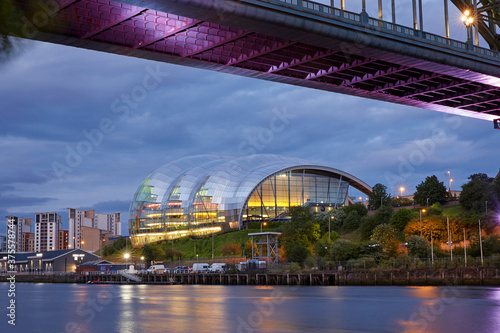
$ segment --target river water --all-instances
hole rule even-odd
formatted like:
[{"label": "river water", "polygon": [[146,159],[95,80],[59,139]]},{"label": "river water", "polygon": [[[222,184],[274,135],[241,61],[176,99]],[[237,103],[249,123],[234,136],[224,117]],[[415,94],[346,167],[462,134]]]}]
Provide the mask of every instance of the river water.
[{"label": "river water", "polygon": [[52,333],[71,332],[118,332],[122,333],[149,332],[379,332],[475,332],[500,332],[500,288],[474,287],[370,287],[244,286],[168,285],[106,285],[17,283],[15,299],[16,326],[8,325],[8,284],[0,283],[0,300],[2,311],[0,332],[48,332]]}]

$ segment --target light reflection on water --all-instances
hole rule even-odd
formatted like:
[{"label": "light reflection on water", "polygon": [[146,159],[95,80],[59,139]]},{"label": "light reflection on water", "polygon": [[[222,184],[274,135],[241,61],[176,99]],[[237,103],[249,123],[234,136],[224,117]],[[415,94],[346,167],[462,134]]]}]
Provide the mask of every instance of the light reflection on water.
[{"label": "light reflection on water", "polygon": [[[253,286],[121,285],[35,284],[18,284],[16,297],[17,311],[17,324],[14,331],[4,318],[0,324],[0,332],[70,332],[74,333],[95,332],[118,332],[122,333],[149,332],[405,332],[413,333],[468,332],[500,332],[500,288],[460,287],[339,287]],[[0,284],[0,293],[6,293],[7,284]]]}]

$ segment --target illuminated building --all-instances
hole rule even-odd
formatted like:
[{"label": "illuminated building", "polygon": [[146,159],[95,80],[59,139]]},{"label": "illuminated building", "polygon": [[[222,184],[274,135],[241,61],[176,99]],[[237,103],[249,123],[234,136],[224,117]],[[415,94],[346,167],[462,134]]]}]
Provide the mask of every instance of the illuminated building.
[{"label": "illuminated building", "polygon": [[51,212],[53,213],[39,213],[35,214],[35,251],[39,252],[48,251],[58,250],[59,244],[59,232],[62,228],[61,216],[59,214]]},{"label": "illuminated building", "polygon": [[[121,212],[106,214],[97,213],[93,210],[86,211],[70,208],[68,208],[69,233],[68,246],[70,248],[84,248],[85,241],[87,243],[86,250],[90,250],[87,246],[91,246],[93,252],[95,247],[102,243],[98,240],[103,237],[96,236],[96,241],[93,246],[89,244],[90,239],[85,239],[83,236],[83,228],[91,228],[96,229],[94,234],[105,234],[108,239],[110,233],[112,238],[112,236],[117,236],[121,235]],[[93,231],[87,230],[88,234]]]},{"label": "illuminated building", "polygon": [[308,206],[315,211],[324,212],[347,203],[348,187],[352,186],[367,195],[371,194],[371,187],[348,173],[328,167],[318,165],[299,159],[275,155],[253,155],[235,158],[216,155],[202,155],[183,158],[166,164],[149,174],[137,190],[130,207],[129,218],[129,234],[134,248],[149,243],[178,238],[191,235],[198,236],[246,228],[247,222],[256,222],[285,221],[289,220],[288,211],[291,206]]},{"label": "illuminated building", "polygon": [[9,234],[8,230],[10,225],[14,226],[13,227],[14,237],[12,241],[15,243],[15,252],[28,252],[30,249],[29,244],[29,240],[34,238],[34,234],[31,231],[31,218],[22,218],[14,216],[7,216],[7,235]]}]

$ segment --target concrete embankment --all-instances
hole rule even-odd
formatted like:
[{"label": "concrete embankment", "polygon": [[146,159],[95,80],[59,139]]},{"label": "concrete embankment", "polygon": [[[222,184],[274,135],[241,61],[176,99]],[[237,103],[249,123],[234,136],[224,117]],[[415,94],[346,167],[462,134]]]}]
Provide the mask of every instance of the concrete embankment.
[{"label": "concrete embankment", "polygon": [[[366,285],[437,286],[443,285],[500,286],[500,280],[499,269],[493,268],[458,268],[460,269],[417,270],[359,271],[300,273],[261,273],[219,274],[138,274],[142,281],[136,282],[118,274],[98,274],[78,275],[74,274],[58,275],[16,275],[16,282],[79,283],[85,283],[89,282],[107,284],[194,284],[217,285],[302,285],[325,286],[360,285]],[[6,282],[8,276],[0,276],[0,282]]]}]

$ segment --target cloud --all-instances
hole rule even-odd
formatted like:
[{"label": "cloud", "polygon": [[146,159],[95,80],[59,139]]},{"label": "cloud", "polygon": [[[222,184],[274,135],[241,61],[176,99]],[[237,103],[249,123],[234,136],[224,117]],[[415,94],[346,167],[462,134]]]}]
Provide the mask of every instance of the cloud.
[{"label": "cloud", "polygon": [[[125,222],[129,204],[138,186],[150,172],[163,164],[188,155],[211,153],[238,156],[249,152],[241,149],[244,144],[259,153],[271,153],[297,157],[343,170],[370,184],[387,183],[385,174],[389,172],[399,176],[402,160],[412,164],[413,170],[404,178],[407,188],[413,188],[428,176],[435,174],[443,181],[446,170],[451,170],[456,188],[467,181],[467,175],[481,171],[495,176],[500,164],[500,157],[496,154],[499,131],[493,131],[491,123],[473,119],[452,117],[437,112],[334,93],[122,56],[32,41],[26,51],[2,68],[1,84],[2,116],[0,123],[0,190],[2,194],[0,212],[7,214],[33,214],[40,211],[59,211],[67,224],[67,207],[94,209],[98,212],[121,212]],[[162,81],[143,98],[119,112],[112,107],[117,100],[124,107],[124,99],[133,95],[151,68],[165,73]],[[272,130],[271,122],[277,110],[293,115],[281,130]],[[444,134],[434,145],[430,154],[424,151],[425,144],[437,134]],[[108,118],[113,129],[106,133],[102,132],[101,123]],[[61,178],[54,169],[55,162],[67,168]],[[70,151],[78,153],[79,158],[70,163]],[[421,162],[417,158],[419,154],[424,156]]]},{"label": "cloud", "polygon": [[5,194],[0,194],[0,205],[3,207],[7,207],[11,208],[18,207],[30,207],[36,205],[45,204],[55,200],[54,198],[38,197],[22,197],[13,195]]}]

